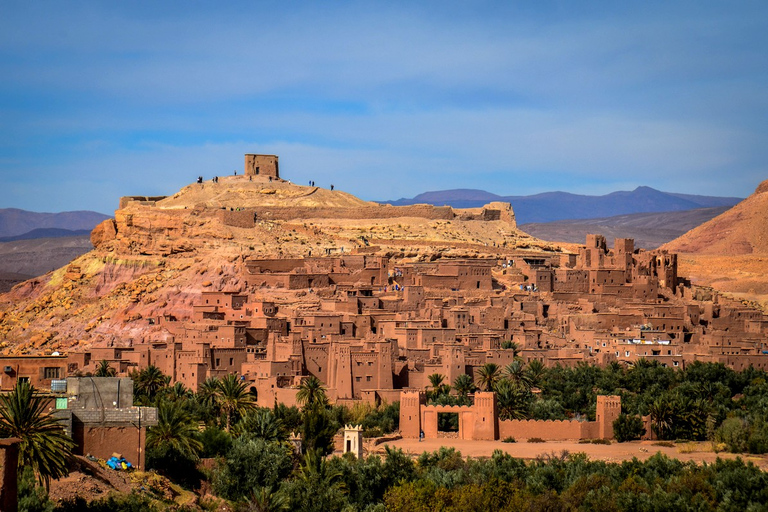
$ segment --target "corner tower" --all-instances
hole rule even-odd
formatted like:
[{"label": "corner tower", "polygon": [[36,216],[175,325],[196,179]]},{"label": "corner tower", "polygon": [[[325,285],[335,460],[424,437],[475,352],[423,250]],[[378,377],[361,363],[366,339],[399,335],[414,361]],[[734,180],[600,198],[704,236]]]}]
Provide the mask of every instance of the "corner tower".
[{"label": "corner tower", "polygon": [[278,155],[272,155],[250,154],[245,154],[244,173],[247,176],[264,176],[276,178],[279,178],[279,174]]}]

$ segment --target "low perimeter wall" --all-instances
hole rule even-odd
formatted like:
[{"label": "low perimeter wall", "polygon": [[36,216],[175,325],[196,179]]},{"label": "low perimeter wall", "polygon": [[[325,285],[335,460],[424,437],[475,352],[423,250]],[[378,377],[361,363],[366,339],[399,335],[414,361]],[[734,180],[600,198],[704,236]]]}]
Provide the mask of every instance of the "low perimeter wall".
[{"label": "low perimeter wall", "polygon": [[598,426],[597,422],[590,422],[570,420],[499,420],[499,435],[500,439],[512,437],[518,440],[523,440],[531,438],[540,438],[549,441],[575,439],[590,439],[599,437]]}]

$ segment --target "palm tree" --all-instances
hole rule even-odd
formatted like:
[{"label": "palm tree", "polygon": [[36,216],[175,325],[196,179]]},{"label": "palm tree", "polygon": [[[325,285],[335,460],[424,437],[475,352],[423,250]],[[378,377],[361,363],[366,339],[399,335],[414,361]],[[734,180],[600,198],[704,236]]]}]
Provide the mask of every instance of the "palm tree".
[{"label": "palm tree", "polygon": [[248,512],[273,512],[284,511],[288,509],[289,502],[286,496],[279,488],[276,490],[271,487],[263,487],[258,490],[253,491],[251,498],[246,501],[241,509]]},{"label": "palm tree", "polygon": [[57,479],[68,474],[68,461],[71,456],[71,451],[75,444],[65,433],[58,421],[45,411],[47,400],[35,395],[35,388],[27,382],[19,381],[11,392],[0,397],[0,438],[15,437],[21,439],[19,450],[19,467],[31,466],[37,474],[39,481],[49,487],[51,477]]},{"label": "palm tree", "polygon": [[158,405],[158,424],[149,428],[146,438],[146,448],[158,450],[172,450],[189,458],[196,459],[203,447],[201,442],[197,438],[198,427],[192,418],[184,409],[182,403],[163,401]]},{"label": "palm tree", "polygon": [[546,371],[544,364],[538,359],[534,359],[529,361],[526,371],[531,382],[532,386],[538,386]]},{"label": "palm tree", "polygon": [[96,377],[112,377],[116,376],[117,372],[115,368],[113,368],[107,360],[102,360],[97,367],[95,374]]},{"label": "palm tree", "polygon": [[184,400],[192,398],[193,394],[182,382],[177,382],[171,387],[167,388],[165,394],[169,400],[174,401]]},{"label": "palm tree", "polygon": [[428,376],[428,380],[429,380],[432,387],[432,399],[437,398],[441,394],[445,377],[443,374],[435,373]]},{"label": "palm tree", "polygon": [[476,387],[473,378],[467,374],[463,374],[458,376],[454,381],[453,386],[463,401],[466,401],[469,394],[475,391]]},{"label": "palm tree", "polygon": [[652,402],[649,409],[649,413],[651,417],[651,424],[659,439],[666,439],[671,433],[673,427],[674,417],[674,410],[671,402],[667,396],[662,395]]},{"label": "palm tree", "polygon": [[261,409],[247,413],[234,427],[233,430],[234,435],[239,436],[245,434],[249,434],[253,437],[263,439],[266,441],[283,441],[287,439],[287,436],[283,429],[282,422],[268,409]]},{"label": "palm tree", "polygon": [[316,404],[323,405],[327,404],[327,398],[325,393],[325,389],[321,381],[316,376],[310,376],[301,383],[296,398],[297,402],[307,407],[311,407]]},{"label": "palm tree", "polygon": [[136,394],[143,395],[151,402],[156,398],[157,393],[168,385],[170,381],[170,377],[164,375],[158,367],[151,364],[139,372],[133,375],[134,383],[136,387]]},{"label": "palm tree", "polygon": [[497,398],[499,414],[499,419],[523,419],[527,418],[528,404],[530,392],[521,385],[509,380],[502,380],[497,383],[495,389]]},{"label": "palm tree", "polygon": [[513,358],[517,358],[519,353],[520,353],[520,345],[516,342],[514,342],[510,340],[511,341],[506,341],[502,343],[502,349],[512,350],[513,352]]},{"label": "palm tree", "polygon": [[252,396],[247,390],[247,384],[239,379],[236,374],[229,374],[220,381],[217,399],[222,411],[226,414],[226,425],[225,429],[228,433],[231,427],[232,419],[235,414],[241,416],[256,406]]},{"label": "palm tree", "polygon": [[507,379],[518,385],[519,385],[528,390],[532,387],[532,382],[528,374],[525,370],[525,366],[521,360],[517,359],[507,365],[504,369],[504,373]]},{"label": "palm tree", "polygon": [[500,378],[500,370],[498,365],[494,363],[487,363],[479,369],[478,372],[480,387],[486,391],[492,391],[496,385]]},{"label": "palm tree", "polygon": [[220,383],[216,377],[208,377],[199,387],[197,393],[198,400],[205,405],[215,407]]}]

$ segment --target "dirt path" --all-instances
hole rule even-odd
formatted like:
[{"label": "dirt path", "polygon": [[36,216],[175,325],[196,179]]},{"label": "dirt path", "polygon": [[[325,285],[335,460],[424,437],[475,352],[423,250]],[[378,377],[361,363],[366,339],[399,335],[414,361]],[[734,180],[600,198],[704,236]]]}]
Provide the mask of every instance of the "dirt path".
[{"label": "dirt path", "polygon": [[[384,446],[397,447],[415,456],[425,451],[436,451],[442,446],[453,447],[465,456],[478,457],[488,457],[497,449],[519,458],[532,459],[554,453],[559,455],[562,451],[586,453],[590,459],[617,462],[634,459],[645,460],[658,452],[679,460],[712,463],[718,458],[735,459],[738,455],[727,453],[714,453],[711,449],[710,443],[704,442],[687,445],[696,449],[691,453],[683,453],[679,451],[683,445],[672,447],[654,446],[653,441],[638,441],[623,443],[614,443],[610,445],[581,444],[576,441],[551,441],[543,443],[506,443],[499,441],[470,441],[454,439],[425,439],[422,443],[415,439],[400,439],[377,446],[380,452],[384,452]],[[768,456],[741,455],[742,459],[752,462],[763,470],[768,470]]]}]

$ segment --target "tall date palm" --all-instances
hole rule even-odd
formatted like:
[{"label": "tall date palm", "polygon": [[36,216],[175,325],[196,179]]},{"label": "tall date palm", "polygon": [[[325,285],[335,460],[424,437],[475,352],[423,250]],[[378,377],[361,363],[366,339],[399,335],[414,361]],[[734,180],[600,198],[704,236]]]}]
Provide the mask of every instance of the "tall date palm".
[{"label": "tall date palm", "polygon": [[41,397],[35,395],[36,389],[26,381],[19,381],[11,392],[0,397],[0,437],[6,438],[13,437],[21,439],[19,450],[19,467],[31,466],[38,476],[39,481],[48,487],[52,478],[57,479],[68,474],[68,461],[71,456],[71,451],[75,444],[65,433],[58,421],[45,411],[46,401]]}]

